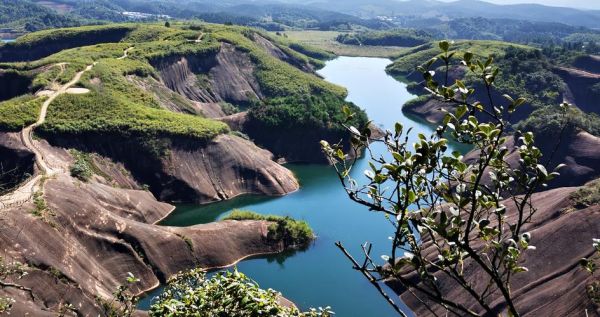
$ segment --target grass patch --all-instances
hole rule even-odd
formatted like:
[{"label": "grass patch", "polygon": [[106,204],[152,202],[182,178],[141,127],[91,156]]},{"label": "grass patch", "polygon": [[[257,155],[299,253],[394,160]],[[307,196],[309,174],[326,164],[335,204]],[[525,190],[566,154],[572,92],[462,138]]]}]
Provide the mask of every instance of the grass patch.
[{"label": "grass patch", "polygon": [[116,42],[122,38],[122,37],[115,41],[113,38],[106,38],[106,35],[116,33],[124,35],[136,28],[136,25],[132,24],[111,24],[113,25],[86,26],[70,28],[49,29],[27,34],[18,38],[7,46],[35,47],[36,46],[58,41],[74,41],[75,45],[80,46],[80,42],[88,38],[93,38],[97,41],[105,40],[111,42]]},{"label": "grass patch", "polygon": [[0,130],[5,131],[19,131],[25,127],[30,125],[36,122],[38,118],[41,106],[47,97],[37,97],[33,95],[24,95],[19,97],[0,103]]},{"label": "grass patch", "polygon": [[373,57],[390,57],[395,56],[404,51],[405,51],[405,48],[384,46],[364,46],[350,45],[339,43],[336,39],[338,36],[346,33],[334,31],[287,31],[285,32],[280,32],[281,36],[304,45],[312,46],[339,56],[350,56]]},{"label": "grass patch", "polygon": [[66,49],[101,43],[112,43],[121,41],[127,34],[137,27],[133,24],[112,24],[114,25],[94,26],[86,26],[73,28],[55,29],[41,31],[28,34],[18,38],[15,42],[7,43],[0,46],[1,57],[3,61],[26,61],[39,59],[61,51]]},{"label": "grass patch", "polygon": [[223,220],[261,220],[273,222],[269,227],[268,238],[273,241],[283,241],[286,246],[307,246],[315,237],[313,231],[306,221],[294,220],[293,218],[273,215],[263,215],[249,211],[235,210]]},{"label": "grass patch", "polygon": [[193,241],[188,237],[184,235],[177,234],[177,236],[181,238],[186,244],[186,245],[190,251],[191,252],[193,253],[194,252]]},{"label": "grass patch", "polygon": [[125,75],[134,74],[140,77],[152,75],[154,71],[151,65],[140,58],[118,60],[114,58],[100,59],[93,68],[82,77],[81,85],[90,89],[90,93],[79,95],[64,94],[56,98],[49,109],[47,121],[40,127],[43,133],[57,134],[110,133],[127,136],[131,135],[156,137],[161,136],[184,137],[202,140],[208,140],[219,134],[226,133],[230,130],[225,123],[190,115],[174,113],[160,108],[159,104],[154,95],[138,87],[126,79]]},{"label": "grass patch", "polygon": [[48,112],[48,117],[46,121],[40,128],[44,133],[53,134],[65,134],[74,135],[88,133],[94,133],[156,137],[162,136],[183,137],[207,141],[220,134],[227,133],[229,130],[226,124],[217,121],[189,115],[174,113],[166,110],[153,108],[138,104],[107,91],[96,90],[84,95],[62,95],[57,98]]}]

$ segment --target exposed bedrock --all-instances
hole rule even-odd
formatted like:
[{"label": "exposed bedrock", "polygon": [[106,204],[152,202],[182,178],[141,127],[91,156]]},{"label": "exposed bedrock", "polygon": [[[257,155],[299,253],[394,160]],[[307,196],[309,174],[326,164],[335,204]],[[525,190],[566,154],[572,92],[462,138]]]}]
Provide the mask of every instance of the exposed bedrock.
[{"label": "exposed bedrock", "polygon": [[83,183],[66,175],[61,175],[54,179],[47,180],[43,196],[47,207],[35,215],[31,212],[37,208],[32,204],[5,211],[2,220],[4,225],[0,239],[4,258],[29,264],[29,274],[22,279],[13,281],[32,290],[33,296],[27,292],[8,287],[1,289],[0,293],[17,298],[13,312],[20,316],[29,313],[36,316],[42,310],[56,314],[61,304],[71,303],[82,316],[96,316],[100,313],[94,296],[110,299],[114,290],[125,281],[128,272],[132,273],[142,281],[133,285],[135,291],[143,291],[153,288],[178,271],[195,267],[211,268],[226,266],[250,255],[282,251],[282,246],[271,242],[267,239],[268,223],[261,221],[228,221],[182,228],[163,227],[152,224],[169,214],[174,206],[159,202],[147,191],[116,188],[95,182]]},{"label": "exposed bedrock", "polygon": [[223,43],[219,52],[215,55],[200,56],[196,55],[170,58],[154,62],[153,66],[159,71],[161,81],[169,88],[193,101],[204,103],[218,103],[223,101],[238,105],[248,105],[254,100],[258,100],[264,98],[254,74],[254,66],[248,55],[235,49],[231,44]]},{"label": "exposed bedrock", "polygon": [[[402,111],[409,114],[426,121],[431,124],[438,124],[442,122],[444,117],[448,112],[452,113],[456,111],[457,107],[456,103],[446,102],[432,98],[428,99],[428,100],[411,104],[402,108]],[[515,112],[510,115],[510,119],[513,123],[527,118],[535,109],[529,105],[525,105],[518,108]],[[471,101],[479,100],[489,108],[487,110],[492,111],[492,108],[488,106],[490,105],[488,96],[476,93]],[[501,94],[495,91],[491,93],[495,104],[503,104],[505,99]],[[479,112],[474,115],[481,121],[489,121],[490,117],[486,114]],[[484,91],[482,88],[477,91]],[[508,120],[508,114],[506,118]]]},{"label": "exposed bedrock", "polygon": [[600,104],[598,92],[593,90],[593,86],[600,84],[600,72],[590,72],[597,69],[597,64],[591,64],[589,70],[578,69],[574,68],[560,67],[555,68],[555,72],[567,83],[570,97],[567,101],[574,104],[585,112],[592,112],[600,115]]},{"label": "exposed bedrock", "polygon": [[256,194],[276,196],[286,194],[297,190],[299,186],[292,172],[273,161],[271,153],[258,147],[249,141],[234,135],[220,135],[208,142],[201,142],[189,140],[181,140],[161,139],[151,142],[138,138],[123,138],[93,135],[79,136],[49,137],[50,142],[55,145],[67,148],[74,148],[89,152],[96,152],[123,164],[132,174],[137,183],[148,185],[151,191],[162,201],[205,203],[229,199],[242,194]]},{"label": "exposed bedrock", "polygon": [[22,181],[26,179],[30,175],[34,175],[35,158],[34,154],[25,147],[24,147],[22,142],[18,133],[0,133],[0,193],[3,193],[18,185]]},{"label": "exposed bedrock", "polygon": [[[249,141],[233,135],[221,135],[214,139],[205,147],[201,149],[182,147],[177,147],[172,150],[168,158],[164,163],[167,169],[172,171],[172,176],[188,185],[195,193],[199,202],[229,199],[241,194],[255,194],[282,195],[296,190],[300,187],[293,174],[284,167],[274,162],[272,154],[268,151],[260,148]],[[180,197],[178,193],[166,190],[161,193],[161,197],[170,198],[177,200],[185,197]]]},{"label": "exposed bedrock", "polygon": [[[594,281],[593,277],[579,265],[579,259],[593,255],[592,239],[596,238],[600,230],[600,206],[593,206],[583,210],[565,211],[571,205],[570,194],[577,188],[560,188],[533,195],[533,206],[538,209],[531,223],[524,230],[531,233],[531,245],[536,246],[536,250],[528,250],[523,257],[522,265],[528,268],[529,272],[517,274],[513,277],[511,291],[518,311],[524,316],[585,316],[585,307],[590,317],[599,314],[587,294],[586,287]],[[464,304],[470,309],[481,312],[481,308],[446,275],[440,272],[432,272],[437,278],[443,294],[447,294],[447,300]],[[412,295],[394,280],[387,283],[399,293],[403,301],[419,316],[430,316],[431,312]],[[470,261],[465,261],[464,275],[476,290],[484,290],[488,280],[483,272]],[[491,306],[499,314],[506,308],[498,293],[490,295]],[[424,240],[423,246],[432,259],[438,256],[430,240]],[[509,219],[517,216],[512,202],[507,201]],[[441,316],[446,315],[446,309],[434,304],[434,311]],[[415,278],[412,274],[407,277]]]},{"label": "exposed bedrock", "polygon": [[[549,172],[561,163],[567,165],[559,170],[560,176],[554,179],[548,184],[548,188],[554,188],[572,186],[581,186],[592,180],[600,177],[600,138],[592,135],[584,131],[573,129],[565,133],[562,137],[556,136],[536,135],[536,144],[544,154],[541,160],[544,164],[550,161],[548,168]],[[515,137],[509,136],[505,145],[510,151],[505,160],[509,165],[515,167],[519,166],[519,155],[515,148]],[[477,151],[473,151],[465,155],[465,161],[472,162],[477,159],[479,155]],[[484,184],[489,182],[489,175],[485,173],[483,179]]]},{"label": "exposed bedrock", "polygon": [[572,64],[573,64],[573,66],[577,68],[591,73],[595,73],[600,74],[600,56],[594,55],[585,55],[577,58],[575,60]]}]

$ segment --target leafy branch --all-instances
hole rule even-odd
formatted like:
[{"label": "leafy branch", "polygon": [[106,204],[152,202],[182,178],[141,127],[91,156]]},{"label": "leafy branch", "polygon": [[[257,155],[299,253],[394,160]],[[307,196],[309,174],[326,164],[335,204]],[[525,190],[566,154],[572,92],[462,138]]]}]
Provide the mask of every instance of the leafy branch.
[{"label": "leafy branch", "polygon": [[[345,125],[352,135],[352,151],[358,151],[364,147],[370,158],[369,169],[364,172],[367,182],[363,185],[350,176],[357,160],[345,153],[341,144],[332,145],[325,141],[321,141],[323,151],[335,169],[341,183],[351,200],[383,214],[394,230],[390,252],[382,257],[386,265],[379,265],[370,255],[370,244],[363,245],[364,261],[361,266],[340,242],[336,244],[355,266],[379,291],[400,315],[405,315],[378,284],[387,279],[397,281],[434,314],[436,310],[432,303],[439,305],[452,314],[463,316],[495,315],[500,310],[507,310],[511,316],[520,316],[511,295],[511,279],[517,274],[525,274],[529,269],[522,265],[522,255],[533,249],[531,233],[524,230],[537,211],[531,200],[533,194],[557,176],[562,165],[549,172],[541,160],[542,152],[536,147],[533,133],[521,133],[515,150],[519,156],[518,164],[511,166],[506,159],[511,150],[506,145],[511,126],[509,121],[511,114],[526,103],[526,99],[504,95],[504,101],[498,102],[492,97],[496,79],[500,71],[491,56],[485,60],[474,59],[474,54],[466,51],[459,60],[457,51],[451,51],[451,43],[443,41],[439,43],[441,54],[417,68],[423,75],[425,89],[436,99],[454,106],[455,112],[447,112],[442,122],[430,137],[420,133],[412,146],[409,142],[411,131],[398,123],[380,139],[372,139],[369,127],[359,128]],[[475,101],[475,89],[458,80],[450,85],[448,73],[455,61],[480,81],[485,90],[486,101]],[[455,302],[442,290],[439,277],[445,277],[469,296],[469,302]],[[471,145],[478,157],[472,162],[466,162],[460,152],[448,153],[449,136],[458,143]],[[467,264],[475,265],[485,275],[485,282],[475,284],[464,271]],[[444,63],[445,74],[438,76],[431,68],[438,60]],[[382,143],[386,148],[385,155],[376,154],[371,149],[372,143]],[[353,115],[349,109],[344,109],[349,121]],[[492,304],[498,295],[502,298],[501,304]],[[562,108],[565,112],[569,105],[563,104]],[[435,78],[443,78],[443,84]]]}]

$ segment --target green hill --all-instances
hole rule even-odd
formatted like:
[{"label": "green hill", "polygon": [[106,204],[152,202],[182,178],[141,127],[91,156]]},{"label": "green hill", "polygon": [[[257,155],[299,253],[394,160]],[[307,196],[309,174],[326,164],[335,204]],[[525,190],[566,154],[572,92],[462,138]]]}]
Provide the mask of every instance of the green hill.
[{"label": "green hill", "polygon": [[[33,122],[38,114],[33,111],[23,113],[11,111],[22,98],[29,106],[19,105],[32,110],[36,102],[33,96],[37,91],[54,89],[67,82],[88,65],[95,65],[84,74],[77,85],[90,91],[83,94],[61,94],[49,106],[47,121],[38,130],[48,136],[107,135],[154,137],[173,137],[205,141],[230,130],[226,124],[190,110],[197,104],[205,105],[216,102],[233,104],[235,109],[247,110],[248,124],[242,130],[268,149],[274,143],[284,142],[285,133],[273,133],[277,131],[319,131],[313,138],[344,137],[345,131],[339,123],[342,117],[341,111],[346,95],[345,89],[326,82],[312,71],[324,62],[306,55],[325,57],[331,56],[320,50],[273,38],[256,30],[243,27],[206,24],[181,24],[166,27],[158,24],[122,24],[49,30],[29,34],[0,47],[0,60],[11,60],[0,65],[1,74],[15,73],[23,78],[25,96],[0,102],[0,112],[5,114],[0,120],[0,126],[8,130],[18,129],[20,125]],[[219,67],[242,67],[233,71],[232,75],[250,69],[246,79],[257,84],[258,98],[249,98],[244,102],[228,98],[229,92],[238,89],[233,83],[217,82]],[[179,76],[178,71],[185,71],[187,78],[169,86],[169,76]],[[366,115],[355,106],[351,105],[358,114],[354,124],[359,125],[366,122]],[[179,112],[164,105],[173,100],[189,110]],[[292,148],[273,150],[284,157],[296,150]],[[183,61],[190,62],[189,70],[173,70]],[[191,90],[201,92],[210,100],[185,92]],[[219,94],[217,84],[232,86]],[[315,143],[314,151],[318,151],[318,140],[306,140]],[[128,55],[119,59],[126,49]],[[220,65],[227,62],[234,64]]]}]

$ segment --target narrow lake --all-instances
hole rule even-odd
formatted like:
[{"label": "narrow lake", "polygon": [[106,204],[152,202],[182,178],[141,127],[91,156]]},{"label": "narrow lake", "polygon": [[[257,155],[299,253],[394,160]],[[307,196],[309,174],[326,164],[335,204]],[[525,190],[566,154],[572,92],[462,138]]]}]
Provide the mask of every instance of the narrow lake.
[{"label": "narrow lake", "polygon": [[[366,241],[374,243],[373,256],[377,258],[385,254],[390,243],[388,239],[393,233],[393,228],[381,214],[370,212],[365,208],[349,200],[331,167],[320,165],[303,165],[289,164],[289,168],[296,174],[302,186],[298,192],[280,198],[242,197],[231,201],[203,206],[181,206],[162,224],[178,226],[185,226],[214,221],[224,216],[233,209],[245,209],[267,214],[287,215],[308,221],[319,237],[308,250],[292,254],[248,259],[238,264],[238,269],[257,281],[261,287],[277,289],[301,308],[331,306],[339,317],[386,317],[397,316],[393,310],[361,274],[353,270],[350,263],[334,245],[335,241],[340,241],[360,258],[360,245]],[[340,57],[330,62],[319,72],[325,79],[348,89],[348,99],[365,109],[371,120],[385,128],[392,128],[395,122],[400,122],[406,127],[413,127],[413,138],[419,132],[430,134],[433,128],[404,116],[401,110],[402,105],[414,96],[406,91],[406,86],[386,74],[385,68],[391,61],[387,59],[373,58]],[[354,170],[355,177],[360,180],[364,170],[368,168],[367,159],[362,159]],[[380,147],[374,150],[380,152],[384,149]]]}]

